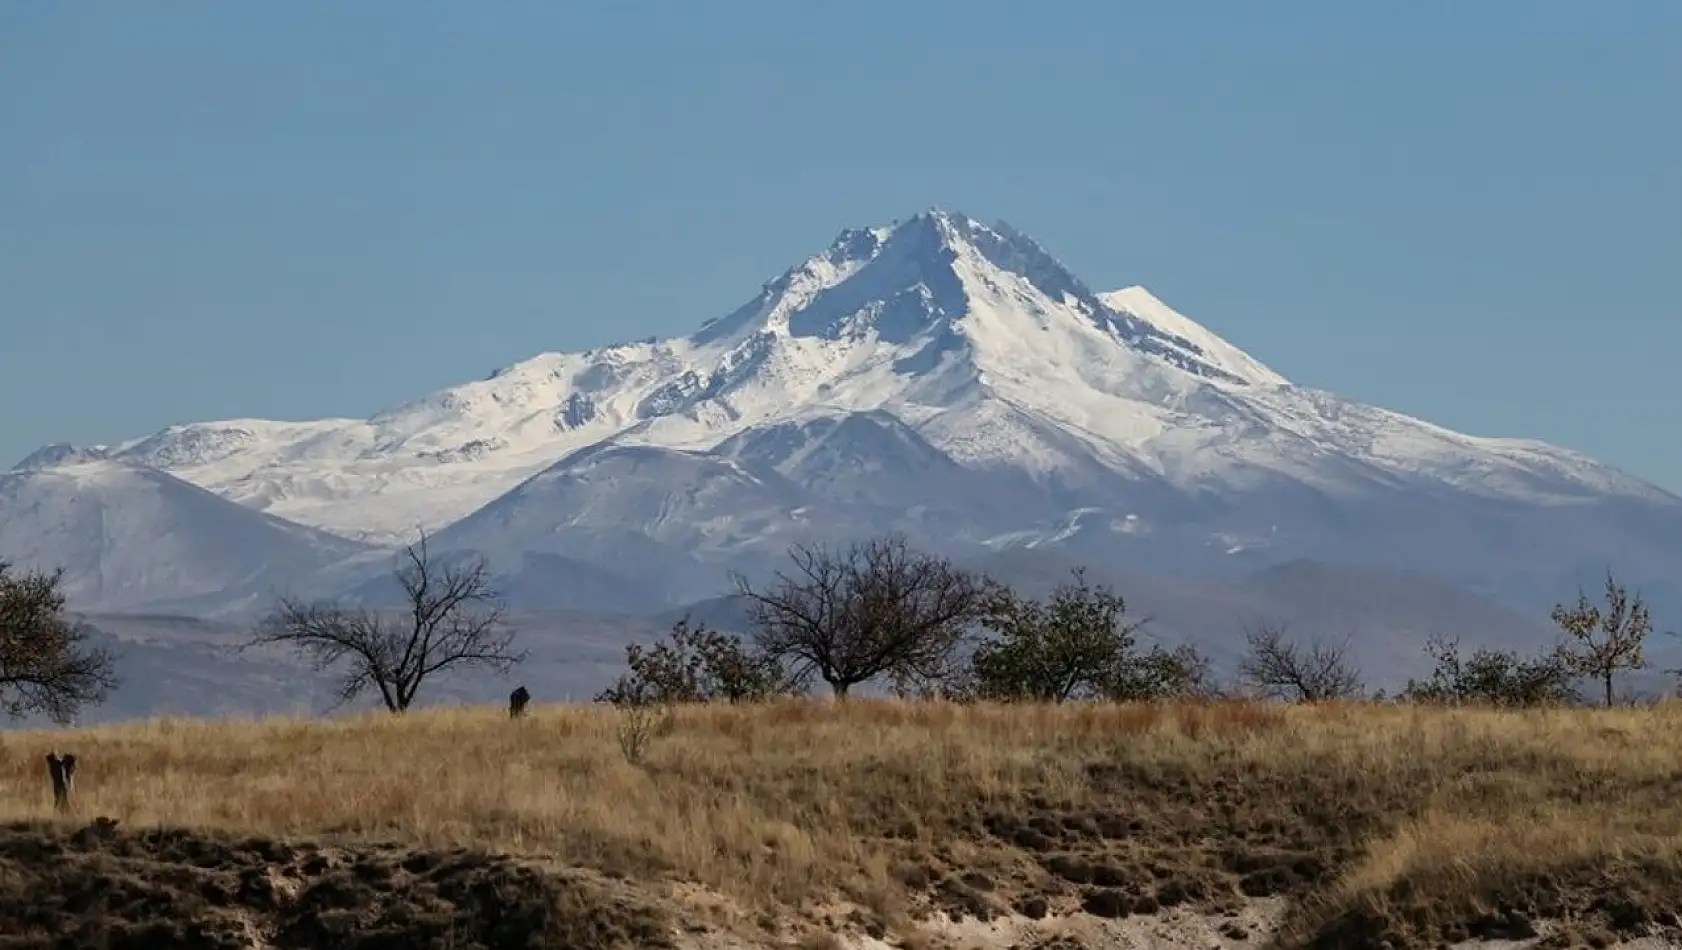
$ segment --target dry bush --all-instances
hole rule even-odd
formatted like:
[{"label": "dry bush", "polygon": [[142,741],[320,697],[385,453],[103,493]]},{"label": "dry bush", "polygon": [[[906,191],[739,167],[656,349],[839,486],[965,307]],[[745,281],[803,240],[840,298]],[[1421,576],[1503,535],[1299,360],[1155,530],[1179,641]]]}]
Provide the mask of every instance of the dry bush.
[{"label": "dry bush", "polygon": [[1364,945],[1362,934],[1383,933],[1398,946],[1424,945],[1453,931],[1552,908],[1627,929],[1682,901],[1682,748],[1675,744],[1682,707],[1540,710],[1435,709],[1349,702],[1296,706],[1242,703],[1001,705],[781,700],[760,706],[690,705],[673,709],[669,739],[650,745],[636,768],[621,754],[616,711],[601,707],[539,707],[516,729],[500,709],[455,709],[315,721],[200,722],[176,720],[66,732],[14,733],[0,749],[0,820],[49,818],[51,806],[40,758],[53,747],[79,755],[82,808],[136,825],[167,824],[290,838],[397,841],[413,847],[479,847],[588,866],[643,882],[690,882],[771,913],[836,899],[910,918],[935,909],[980,916],[1027,907],[1137,914],[1177,904],[1229,905],[1247,894],[1306,898],[1289,923],[1296,944]]},{"label": "dry bush", "polygon": [[1238,680],[1265,698],[1311,703],[1358,698],[1362,694],[1361,674],[1349,658],[1348,643],[1332,644],[1317,639],[1305,646],[1285,638],[1285,627],[1263,624],[1245,631],[1248,651],[1238,665]]},{"label": "dry bush", "polygon": [[616,734],[621,752],[626,762],[635,765],[643,764],[655,739],[671,733],[674,721],[674,707],[664,703],[621,703],[616,705],[619,715]]}]

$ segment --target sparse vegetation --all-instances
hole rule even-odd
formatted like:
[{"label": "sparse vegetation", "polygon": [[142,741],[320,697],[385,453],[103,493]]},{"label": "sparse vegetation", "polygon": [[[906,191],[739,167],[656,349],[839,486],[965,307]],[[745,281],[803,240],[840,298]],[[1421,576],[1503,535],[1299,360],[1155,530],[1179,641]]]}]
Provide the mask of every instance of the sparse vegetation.
[{"label": "sparse vegetation", "polygon": [[633,643],[626,646],[627,672],[594,698],[596,702],[612,704],[619,712],[617,737],[624,758],[633,765],[643,762],[654,739],[670,731],[675,705],[718,701],[730,703],[759,702],[800,692],[800,684],[777,660],[769,658],[744,645],[739,637],[710,629],[685,617],[676,623],[665,640],[648,647]]},{"label": "sparse vegetation", "polygon": [[1552,619],[1572,641],[1565,655],[1574,669],[1580,675],[1594,679],[1603,689],[1605,706],[1614,705],[1614,678],[1620,671],[1645,669],[1644,645],[1653,628],[1648,606],[1639,594],[1632,596],[1609,572],[1605,581],[1605,609],[1598,608],[1581,590],[1575,606],[1557,605],[1552,612]]},{"label": "sparse vegetation", "polygon": [[[25,916],[0,917],[17,947],[191,942],[198,946],[669,946],[675,920],[742,931],[771,944],[832,945],[838,928],[930,947],[929,922],[944,917],[1141,916],[1176,907],[1229,912],[1258,897],[1287,899],[1276,946],[1422,948],[1474,937],[1530,937],[1550,921],[1557,939],[1603,943],[1617,936],[1682,935],[1682,755],[1669,740],[1682,725],[1682,704],[1587,710],[1577,701],[1576,678],[1594,676],[1610,704],[1613,672],[1642,668],[1647,606],[1608,577],[1605,610],[1587,602],[1553,612],[1571,643],[1530,657],[1433,638],[1431,679],[1409,683],[1400,703],[1360,702],[1361,677],[1342,646],[1294,643],[1275,625],[1251,629],[1239,681],[1266,701],[1217,698],[1207,661],[1190,647],[1141,649],[1123,597],[1077,572],[1045,600],[1031,600],[890,537],[844,550],[794,549],[795,572],[760,590],[738,581],[751,607],[748,639],[682,619],[660,643],[627,647],[625,675],[595,698],[615,708],[531,707],[523,686],[503,710],[457,709],[307,722],[155,722],[66,733],[17,733],[0,752],[0,880]],[[252,642],[293,646],[320,666],[343,668],[342,699],[377,689],[390,712],[407,711],[428,676],[455,665],[506,668],[518,661],[483,561],[439,565],[427,556],[424,534],[397,575],[411,610],[400,625],[372,612],[283,600]],[[0,565],[0,632],[48,630],[32,649],[63,657],[72,687],[18,694],[61,718],[107,683],[109,658],[77,653],[55,574],[13,579]],[[108,818],[75,830],[51,819],[38,761],[72,739],[80,763],[79,806]],[[880,681],[922,701],[821,701],[800,695],[817,678],[845,699],[853,686]],[[803,934],[782,927],[817,908],[829,909]],[[0,688],[27,665],[0,653]],[[79,893],[106,892],[95,914]],[[991,633],[965,657],[977,629]],[[1251,933],[1229,919],[1221,933]]]},{"label": "sparse vegetation", "polygon": [[596,701],[620,706],[724,701],[732,703],[757,701],[798,692],[799,685],[777,660],[757,654],[737,636],[711,629],[686,617],[675,623],[666,639],[648,648],[634,643],[626,646],[626,670],[613,685],[596,696]]},{"label": "sparse vegetation", "polygon": [[432,559],[424,531],[417,542],[403,550],[395,575],[403,594],[406,609],[399,616],[371,608],[343,606],[328,602],[308,602],[282,596],[247,645],[289,647],[319,670],[338,669],[342,674],[337,690],[340,703],[348,703],[372,687],[390,713],[403,713],[410,708],[425,681],[446,670],[481,668],[504,673],[525,659],[524,652],[513,649],[514,630],[503,623],[505,608],[493,587],[488,563],[479,556],[460,563]]},{"label": "sparse vegetation", "polygon": [[61,571],[16,573],[7,562],[0,561],[0,710],[16,719],[32,713],[44,713],[58,723],[70,723],[83,707],[101,702],[118,683],[111,653],[88,644],[85,631],[67,616]]},{"label": "sparse vegetation", "polygon": [[1360,672],[1348,658],[1347,644],[1331,644],[1317,638],[1306,646],[1287,639],[1284,626],[1261,624],[1246,631],[1248,651],[1238,665],[1238,680],[1264,698],[1302,703],[1312,703],[1358,698],[1363,690]]},{"label": "sparse vegetation", "polygon": [[[785,919],[819,904],[857,907],[865,927],[910,928],[929,914],[1068,913],[1141,914],[1172,906],[1224,908],[1258,895],[1290,898],[1285,946],[1418,946],[1568,917],[1574,926],[1628,934],[1665,922],[1682,897],[1682,754],[1670,739],[1682,725],[1682,707],[1496,710],[1359,703],[967,704],[853,700],[842,704],[796,699],[749,705],[673,705],[670,734],[634,768],[624,763],[612,710],[543,705],[512,729],[502,708],[433,710],[308,722],[157,722],[78,731],[72,739],[87,768],[78,791],[85,813],[117,816],[126,828],[192,828],[223,842],[265,837],[293,855],[238,860],[289,872],[266,920],[304,912],[289,893],[311,893],[306,848],[334,852],[336,882],[370,874],[361,912],[329,926],[390,926],[408,888],[449,886],[403,866],[407,854],[447,856],[459,848],[509,853],[553,868],[555,858],[623,880],[641,902],[751,931],[762,914]],[[43,822],[50,816],[38,759],[63,733],[9,735],[0,766],[0,820]],[[95,859],[72,847],[48,866],[27,863],[20,843],[0,847],[8,880],[40,881],[37,894],[59,893],[73,874],[93,882]],[[151,831],[105,849],[134,863],[168,840],[198,856],[221,853],[172,832]],[[103,913],[210,913],[201,900],[149,905],[135,892]],[[189,871],[158,869],[155,887],[186,887]]]},{"label": "sparse vegetation", "polygon": [[1558,648],[1527,659],[1514,652],[1481,648],[1462,659],[1458,641],[1433,636],[1427,643],[1426,652],[1436,662],[1430,679],[1422,682],[1410,680],[1402,694],[1403,700],[1422,703],[1481,704],[1508,707],[1528,707],[1573,704],[1581,700],[1574,683],[1576,676],[1570,657]]},{"label": "sparse vegetation", "polygon": [[619,698],[614,704],[619,713],[616,736],[624,761],[637,766],[644,762],[654,740],[660,736],[669,733],[673,727],[675,712],[673,705],[633,695]]}]

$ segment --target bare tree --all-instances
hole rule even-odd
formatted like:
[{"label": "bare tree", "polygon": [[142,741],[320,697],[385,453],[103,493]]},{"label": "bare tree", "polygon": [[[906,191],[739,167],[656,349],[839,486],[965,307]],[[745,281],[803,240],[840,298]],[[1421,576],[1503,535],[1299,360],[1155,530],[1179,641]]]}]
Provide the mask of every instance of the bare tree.
[{"label": "bare tree", "polygon": [[1614,704],[1614,675],[1621,670],[1645,669],[1644,642],[1653,629],[1648,606],[1638,593],[1632,597],[1608,572],[1605,582],[1605,611],[1594,605],[1580,589],[1576,606],[1556,605],[1550,617],[1572,641],[1565,652],[1574,671],[1583,676],[1591,677],[1603,686],[1605,703],[1609,707]]},{"label": "bare tree", "polygon": [[480,556],[458,564],[434,561],[429,554],[425,533],[403,552],[396,574],[407,604],[401,615],[283,597],[246,646],[275,645],[291,647],[320,671],[339,666],[344,670],[336,690],[340,704],[353,700],[372,685],[390,712],[401,713],[409,709],[423,683],[432,675],[451,668],[484,668],[504,673],[525,659],[525,652],[512,650],[515,631],[504,623],[505,608],[491,585],[488,563]]},{"label": "bare tree", "polygon": [[1280,625],[1261,624],[1246,631],[1249,653],[1240,661],[1237,672],[1241,681],[1256,688],[1267,698],[1313,703],[1359,696],[1362,690],[1360,673],[1347,657],[1347,644],[1330,645],[1316,639],[1306,648],[1285,639],[1285,628]]},{"label": "bare tree", "polygon": [[13,574],[10,565],[0,560],[0,710],[15,718],[41,711],[60,724],[69,724],[84,706],[102,702],[118,684],[111,652],[87,644],[87,629],[69,619],[65,611],[66,599],[62,589],[63,570]]},{"label": "bare tree", "polygon": [[982,614],[992,585],[984,578],[959,569],[946,559],[913,550],[898,535],[857,543],[840,553],[823,547],[795,546],[789,553],[795,569],[790,573],[778,572],[769,587],[758,591],[742,576],[735,577],[737,589],[748,601],[752,641],[762,657],[787,663],[798,681],[815,674],[829,684],[838,698],[845,698],[852,687],[890,673],[901,683],[932,682],[951,670],[953,653]]}]

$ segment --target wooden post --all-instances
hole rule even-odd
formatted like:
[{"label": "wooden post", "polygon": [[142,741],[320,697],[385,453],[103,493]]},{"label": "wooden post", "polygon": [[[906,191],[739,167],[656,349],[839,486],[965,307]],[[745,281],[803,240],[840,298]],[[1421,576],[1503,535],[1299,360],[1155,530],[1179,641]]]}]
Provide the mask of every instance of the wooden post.
[{"label": "wooden post", "polygon": [[510,695],[509,714],[511,718],[518,718],[523,715],[530,699],[530,694],[524,686],[518,686]]},{"label": "wooden post", "polygon": [[77,765],[76,757],[72,754],[59,755],[55,753],[50,753],[45,757],[52,783],[55,808],[60,811],[67,811],[71,809],[75,770]]}]

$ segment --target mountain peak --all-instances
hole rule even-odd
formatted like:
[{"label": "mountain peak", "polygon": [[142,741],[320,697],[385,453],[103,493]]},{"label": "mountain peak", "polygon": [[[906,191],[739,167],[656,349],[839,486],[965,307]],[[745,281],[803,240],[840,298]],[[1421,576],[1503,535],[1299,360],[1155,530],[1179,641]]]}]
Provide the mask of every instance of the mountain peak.
[{"label": "mountain peak", "polygon": [[[1028,270],[1058,270],[1061,284],[1077,285],[1081,283],[1029,236],[1002,220],[988,224],[961,211],[938,205],[932,205],[908,218],[891,220],[886,226],[843,229],[823,254],[790,271],[796,273],[820,259],[834,265],[869,262],[888,244],[912,246],[928,251],[973,247],[997,267],[1027,276]],[[940,266],[938,258],[930,257],[927,262]]]},{"label": "mountain peak", "polygon": [[0,478],[0,559],[71,566],[82,578],[78,596],[124,607],[243,596],[296,582],[333,595],[344,571],[384,570],[384,556],[363,547],[409,542],[417,525],[515,566],[557,552],[646,577],[652,564],[674,590],[690,578],[773,563],[791,543],[890,529],[973,551],[1034,546],[1161,564],[1257,564],[1278,557],[1372,551],[1448,568],[1515,563],[1507,576],[1532,579],[1572,541],[1571,560],[1674,552],[1682,501],[1580,456],[1537,443],[1474,437],[1294,385],[1137,285],[1099,294],[1024,232],[935,204],[902,221],[843,231],[829,247],[767,282],[745,306],[688,336],[536,357],[363,418],[294,422],[236,419],[177,426],[100,449],[49,445]]},{"label": "mountain peak", "polygon": [[919,222],[930,223],[939,223],[958,228],[977,223],[975,219],[960,210],[935,203],[927,206],[907,219],[894,219],[888,226],[889,230]]},{"label": "mountain peak", "polygon": [[[853,345],[868,338],[889,346],[915,348],[896,357],[898,367],[915,373],[943,366],[946,355],[991,341],[1002,347],[1045,351],[1045,371],[1065,361],[1057,352],[1090,351],[1089,359],[1113,365],[1097,373],[1106,378],[1137,377],[1129,387],[1160,388],[1144,379],[1166,366],[1206,381],[1234,385],[1280,386],[1284,378],[1162,303],[1140,287],[1100,295],[1034,239],[1003,220],[988,225],[961,211],[934,204],[912,216],[880,226],[844,229],[826,250],[764,285],[759,296],[727,317],[707,323],[688,340],[698,346],[725,345],[755,359],[772,338],[785,337]],[[1053,345],[1043,333],[1075,334]]]},{"label": "mountain peak", "polygon": [[25,471],[51,468],[106,458],[109,453],[108,447],[101,445],[81,447],[66,443],[51,443],[36,450],[13,465],[12,471]]}]

